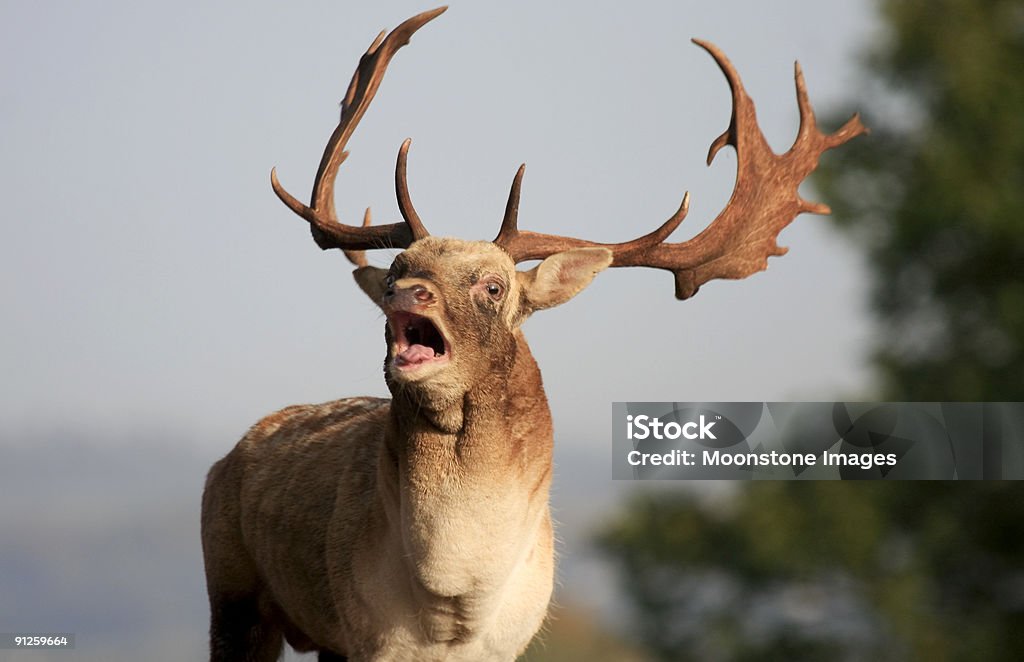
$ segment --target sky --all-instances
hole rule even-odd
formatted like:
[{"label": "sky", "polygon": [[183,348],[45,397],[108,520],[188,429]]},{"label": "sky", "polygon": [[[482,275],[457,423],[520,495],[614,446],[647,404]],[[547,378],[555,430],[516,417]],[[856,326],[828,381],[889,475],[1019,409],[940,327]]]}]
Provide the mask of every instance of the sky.
[{"label": "sky", "polygon": [[[376,32],[426,8],[417,3],[6,3],[0,4],[0,184],[5,202],[0,285],[5,311],[0,358],[7,376],[0,387],[0,419],[7,430],[32,430],[60,422],[102,433],[154,425],[223,448],[259,416],[287,404],[386,392],[380,372],[384,353],[381,315],[354,285],[339,251],[320,252],[301,221],[275,199],[268,174],[275,164],[285,187],[305,198],[354,64]],[[729,123],[728,87],[711,58],[688,41],[694,35],[717,43],[735,63],[758,108],[762,127],[777,152],[789,146],[797,125],[791,63],[800,58],[818,113],[853,113],[859,48],[872,30],[871,14],[862,3],[569,3],[525,2],[459,4],[419,32],[394,60],[375,102],[350,144],[351,155],[338,178],[337,203],[341,218],[357,224],[366,205],[385,223],[398,218],[392,183],[395,154],[403,138],[413,137],[408,179],[417,208],[432,233],[486,240],[495,235],[513,173],[526,161],[521,227],[615,242],[647,232],[673,213],[685,189],[691,191],[691,212],[674,238],[691,237],[723,207],[733,185],[735,156],[728,148],[707,168],[707,146]],[[575,437],[603,434],[611,400],[811,400],[863,394],[868,387],[864,271],[859,257],[822,217],[803,215],[781,237],[791,252],[745,282],[715,281],[688,302],[675,301],[670,274],[650,269],[608,270],[576,301],[536,316],[524,327],[544,372],[558,427]],[[380,251],[370,260],[385,265],[394,252]]]},{"label": "sky", "polygon": [[[202,601],[194,524],[204,465],[226,452],[256,419],[285,405],[357,395],[385,395],[383,317],[355,285],[341,253],[319,251],[303,222],[275,199],[268,179],[274,165],[286,189],[305,199],[353,68],[376,33],[432,6],[409,2],[190,3],[158,1],[70,3],[0,1],[0,188],[5,241],[0,242],[0,368],[0,447],[26,469],[6,468],[8,491],[0,518],[18,532],[27,559],[51,549],[61,568],[86,529],[105,564],[123,567],[104,527],[89,519],[54,539],[37,520],[79,506],[93,518],[137,504],[181,502],[164,534],[195,539],[171,548],[151,543],[192,570],[182,604]],[[512,178],[520,163],[527,162],[520,212],[521,228],[606,241],[633,239],[665,221],[689,189],[691,213],[672,239],[693,237],[724,206],[733,187],[736,158],[728,148],[706,167],[707,148],[730,122],[728,86],[712,59],[688,40],[696,36],[719,45],[738,69],[775,151],[788,149],[798,126],[792,63],[799,58],[818,115],[849,115],[857,110],[859,56],[878,28],[866,2],[530,2],[455,3],[396,55],[372,106],[355,134],[337,184],[338,214],[355,224],[369,205],[380,223],[398,219],[392,173],[399,144],[410,136],[409,183],[415,205],[431,234],[490,240],[496,234]],[[568,305],[536,314],[524,328],[544,375],[556,427],[555,496],[569,586],[600,585],[584,552],[587,523],[612,513],[625,486],[610,481],[611,402],[868,399],[872,393],[866,271],[861,257],[824,217],[803,215],[780,236],[790,252],[747,280],[709,282],[692,300],[675,301],[671,275],[650,269],[609,269]],[[31,444],[52,436],[82,447],[33,481]],[[169,473],[146,498],[147,474],[107,480],[142,466]],[[167,460],[170,447],[188,448],[203,462]],[[129,541],[134,524],[104,524]],[[378,251],[370,262],[386,266],[394,251]],[[95,474],[65,479],[85,465]]]}]

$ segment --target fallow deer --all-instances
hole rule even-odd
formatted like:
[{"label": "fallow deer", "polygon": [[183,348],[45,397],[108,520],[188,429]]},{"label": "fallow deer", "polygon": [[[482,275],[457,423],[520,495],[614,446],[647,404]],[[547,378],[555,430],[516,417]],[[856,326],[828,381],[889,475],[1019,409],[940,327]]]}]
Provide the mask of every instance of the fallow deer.
[{"label": "fallow deer", "polygon": [[[211,614],[211,660],[274,660],[286,641],[298,651],[319,651],[319,660],[511,660],[524,650],[544,621],[551,593],[554,563],[549,494],[552,472],[552,423],[539,372],[519,326],[531,313],[567,302],[606,267],[650,266],[674,272],[677,299],[689,298],[709,279],[745,277],[766,267],[767,257],[784,254],[776,235],[801,212],[828,213],[828,207],[803,200],[796,190],[824,152],[866,131],[856,115],[834,134],[818,130],[798,65],[795,74],[800,126],[794,146],[782,156],[772,152],[757,125],[754,107],[730,61],[712,44],[695,40],[718,63],[732,90],[733,114],[729,128],[711,144],[708,163],[725,144],[737,150],[737,183],[729,204],[707,228],[687,242],[665,243],[686,215],[688,198],[661,227],[633,241],[611,244],[518,230],[517,217],[523,166],[516,173],[499,233],[492,243],[430,236],[411,203],[405,176],[409,140],[400,147],[395,186],[403,223],[355,226],[341,224],[334,213],[333,185],[349,139],[374,96],[392,56],[419,28],[445,11],[440,8],[410,18],[385,37],[382,31],[361,59],[344,98],[341,118],[324,151],[308,207],[285,191],[272,170],[272,187],[281,200],[308,223],[320,248],[341,248],[355,265],[355,281],[386,315],[384,376],[393,399],[357,398],[286,408],[259,421],[210,472],[203,497],[202,536]],[[387,270],[367,265],[365,249],[402,249]],[[542,260],[529,271],[516,271],[517,263]]]}]

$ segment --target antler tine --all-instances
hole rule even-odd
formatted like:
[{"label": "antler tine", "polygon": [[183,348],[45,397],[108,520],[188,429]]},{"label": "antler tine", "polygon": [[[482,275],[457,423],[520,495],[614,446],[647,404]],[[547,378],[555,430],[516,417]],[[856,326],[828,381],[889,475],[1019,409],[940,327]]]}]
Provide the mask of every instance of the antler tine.
[{"label": "antler tine", "polygon": [[517,226],[520,196],[522,181],[525,171],[526,166],[524,162],[519,168],[514,178],[510,191],[503,220],[497,236],[492,242],[498,245],[505,247],[514,241],[514,237],[519,234]]},{"label": "antler tine", "polygon": [[404,202],[400,191],[399,202],[405,222],[385,225],[354,227],[338,222],[334,206],[334,185],[338,170],[348,154],[345,150],[348,141],[376,93],[390,60],[399,49],[408,43],[412,35],[421,27],[444,12],[448,7],[440,7],[410,18],[386,35],[382,31],[361,58],[349,84],[342,106],[340,121],[327,143],[315,178],[310,205],[305,205],[288,193],[279,182],[275,169],[271,173],[271,183],[276,194],[291,210],[309,222],[315,240],[322,249],[340,248],[354,251],[381,248],[406,248],[414,241],[428,234],[415,212],[407,214],[412,207],[406,190]]},{"label": "antler tine", "polygon": [[408,151],[411,144],[411,139],[407,138],[400,148],[396,168],[396,193],[400,211],[412,234],[414,240],[421,239],[429,235],[413,205],[408,191],[407,174],[407,161]]},{"label": "antler tine", "polygon": [[708,42],[694,39],[694,43],[706,50],[720,67],[731,89],[732,113],[729,127],[711,143],[707,160],[709,165],[722,147],[730,145],[737,151],[737,176],[735,188],[729,202],[712,223],[695,237],[681,243],[664,243],[685,217],[688,206],[688,193],[676,214],[653,232],[634,240],[616,244],[605,244],[579,239],[519,231],[516,222],[521,171],[517,176],[499,235],[495,241],[518,262],[543,258],[568,248],[599,246],[611,249],[613,253],[612,267],[644,266],[672,271],[675,276],[676,298],[685,299],[695,294],[703,283],[716,278],[741,279],[766,268],[768,256],[783,255],[787,251],[776,243],[777,235],[801,212],[829,214],[828,206],[802,199],[798,192],[799,185],[816,167],[822,153],[868,131],[856,114],[834,133],[825,134],[818,129],[799,64],[795,68],[795,81],[801,125],[793,145],[786,153],[778,155],[773,152],[757,124],[755,108],[732,64],[718,48]]}]

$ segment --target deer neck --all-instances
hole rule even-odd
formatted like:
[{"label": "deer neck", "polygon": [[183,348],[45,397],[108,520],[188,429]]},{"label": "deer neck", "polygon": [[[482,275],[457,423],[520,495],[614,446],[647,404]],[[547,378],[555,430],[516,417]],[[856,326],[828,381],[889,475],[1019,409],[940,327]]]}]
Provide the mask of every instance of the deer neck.
[{"label": "deer neck", "polygon": [[549,454],[551,445],[551,419],[539,369],[521,332],[517,330],[512,351],[495,362],[487,376],[463,394],[430,402],[413,392],[399,390],[393,400],[388,445],[392,453],[416,461],[426,461],[438,450],[449,459],[458,459],[467,471],[482,471],[493,462],[502,463],[523,459],[523,453],[528,451],[532,460]]},{"label": "deer neck", "polygon": [[432,595],[457,596],[489,587],[498,588],[530,550],[536,537],[551,529],[546,527],[551,469],[552,433],[551,420],[538,368],[521,333],[517,331],[514,351],[502,368],[447,407],[432,411],[399,396],[394,399],[387,439],[388,453],[381,459],[384,496],[416,582]]}]

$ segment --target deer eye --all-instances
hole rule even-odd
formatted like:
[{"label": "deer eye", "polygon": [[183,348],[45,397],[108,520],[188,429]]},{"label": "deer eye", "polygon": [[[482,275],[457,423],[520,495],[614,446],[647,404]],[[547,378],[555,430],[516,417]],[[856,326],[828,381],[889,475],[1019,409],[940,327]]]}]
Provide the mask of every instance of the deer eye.
[{"label": "deer eye", "polygon": [[392,289],[396,281],[395,275],[388,274],[385,279],[385,284],[388,289]]},{"label": "deer eye", "polygon": [[489,296],[496,301],[500,300],[504,293],[504,288],[501,283],[492,280],[485,283],[485,288]]}]

